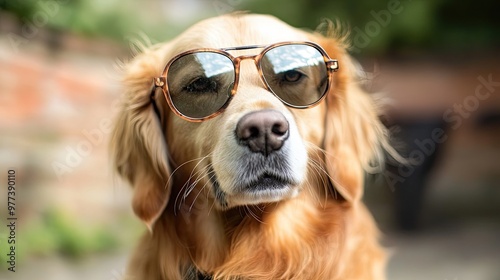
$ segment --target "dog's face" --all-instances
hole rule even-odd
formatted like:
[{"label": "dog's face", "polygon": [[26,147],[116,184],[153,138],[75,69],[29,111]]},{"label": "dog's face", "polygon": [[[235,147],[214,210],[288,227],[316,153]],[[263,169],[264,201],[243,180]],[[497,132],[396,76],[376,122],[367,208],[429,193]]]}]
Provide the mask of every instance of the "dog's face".
[{"label": "dog's face", "polygon": [[[223,208],[279,201],[296,196],[302,187],[306,177],[308,160],[307,145],[319,145],[318,140],[323,139],[323,106],[306,109],[292,109],[284,104],[266,88],[252,60],[243,60],[240,64],[239,82],[234,96],[225,110],[215,118],[199,123],[191,123],[177,116],[168,109],[168,123],[165,127],[168,145],[172,147],[187,146],[187,151],[180,149],[169,149],[173,162],[178,165],[191,161],[188,168],[194,168],[192,182],[196,182],[204,188],[203,195],[213,197],[216,207]],[[247,17],[241,23],[251,28],[244,30],[224,20],[213,20],[194,27],[173,42],[172,50],[203,48],[220,48],[233,46],[264,45],[285,41],[308,41],[307,35],[271,18],[265,17]],[[260,48],[250,50],[236,50],[231,52],[234,56],[259,54]],[[179,190],[182,196],[196,186],[190,184]],[[197,41],[193,42],[188,39],[197,36]],[[172,51],[169,56],[178,54]]]},{"label": "dog's face", "polygon": [[[350,86],[353,91],[359,91],[351,81],[353,70],[349,59],[339,42],[294,28],[272,17],[252,15],[230,15],[207,20],[192,27],[172,41],[139,56],[128,66],[125,83],[129,91],[123,114],[119,118],[112,143],[115,148],[115,160],[119,172],[130,180],[135,187],[134,200],[134,210],[146,223],[151,224],[165,208],[170,199],[173,205],[203,203],[210,209],[215,208],[221,210],[243,205],[251,205],[274,202],[294,198],[306,188],[319,184],[323,190],[329,179],[346,201],[357,201],[361,195],[362,167],[367,164],[378,144],[379,126],[375,113],[369,101],[358,98],[357,92],[347,96]],[[153,78],[159,77],[166,63],[181,52],[201,48],[217,49],[237,46],[266,45],[289,41],[311,41],[323,47],[331,58],[338,59],[341,71],[333,74],[330,80],[330,87],[325,100],[310,108],[298,109],[287,106],[266,87],[253,60],[240,60],[238,87],[232,98],[221,114],[202,122],[191,122],[173,113],[160,89],[155,92],[156,109],[151,106],[149,94]],[[234,57],[259,54],[259,49],[229,50]],[[172,79],[177,80],[194,73],[187,67]],[[327,195],[328,191],[314,190],[318,194]]]},{"label": "dog's face", "polygon": [[[245,79],[231,103],[221,115],[202,123],[190,124],[175,116],[171,116],[167,130],[168,143],[183,143],[191,148],[187,151],[171,151],[173,162],[181,164],[194,159],[189,168],[195,167],[193,181],[199,180],[199,184],[204,186],[209,196],[213,196],[217,207],[225,208],[241,205],[248,205],[275,201],[292,197],[297,194],[306,177],[307,158],[306,145],[308,138],[303,138],[297,122],[301,120],[297,112],[293,112],[257,83],[260,79]],[[193,185],[179,191],[188,192]],[[179,136],[181,130],[185,131]]]}]

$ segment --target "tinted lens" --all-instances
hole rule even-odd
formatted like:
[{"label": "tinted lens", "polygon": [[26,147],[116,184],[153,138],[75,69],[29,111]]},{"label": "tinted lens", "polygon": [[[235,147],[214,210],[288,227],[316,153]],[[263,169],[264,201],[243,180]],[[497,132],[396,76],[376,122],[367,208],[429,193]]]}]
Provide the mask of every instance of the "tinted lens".
[{"label": "tinted lens", "polygon": [[182,114],[190,118],[197,119],[204,118],[213,114],[220,110],[226,103],[230,97],[235,78],[234,66],[231,60],[227,57],[221,54],[213,52],[196,52],[198,53],[188,54],[178,58],[170,66],[167,75],[168,92],[170,96],[173,106]]},{"label": "tinted lens", "polygon": [[326,92],[328,83],[328,75],[326,69],[326,65],[322,53],[314,47],[308,45],[293,44],[275,47],[266,52],[261,61],[261,67],[265,81],[274,94],[287,104],[300,107],[305,107],[315,103],[321,99]]}]

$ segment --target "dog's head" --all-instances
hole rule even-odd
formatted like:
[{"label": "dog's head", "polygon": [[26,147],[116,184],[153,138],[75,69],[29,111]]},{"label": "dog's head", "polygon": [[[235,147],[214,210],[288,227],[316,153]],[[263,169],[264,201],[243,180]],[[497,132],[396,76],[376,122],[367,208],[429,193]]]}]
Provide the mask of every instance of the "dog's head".
[{"label": "dog's head", "polygon": [[[206,211],[213,208],[223,211],[236,206],[262,204],[295,198],[302,192],[310,192],[317,196],[333,196],[348,203],[355,203],[361,198],[363,170],[377,154],[383,130],[370,99],[360,90],[354,78],[355,70],[341,38],[313,33],[294,28],[270,16],[242,14],[233,14],[202,21],[171,41],[149,49],[139,55],[126,67],[124,107],[118,118],[112,139],[113,157],[118,172],[130,181],[134,188],[133,210],[150,227],[170,202],[174,210],[179,205],[192,205],[197,201],[205,201]],[[283,72],[280,77],[266,77],[272,68],[278,74],[281,63],[288,68],[302,61],[311,61],[308,67]],[[200,79],[200,70],[230,73],[215,80]],[[203,58],[190,53],[179,56],[189,50],[207,50],[213,55]],[[277,48],[283,42],[303,42],[284,48]],[[271,85],[273,79],[280,79],[276,85]]]}]

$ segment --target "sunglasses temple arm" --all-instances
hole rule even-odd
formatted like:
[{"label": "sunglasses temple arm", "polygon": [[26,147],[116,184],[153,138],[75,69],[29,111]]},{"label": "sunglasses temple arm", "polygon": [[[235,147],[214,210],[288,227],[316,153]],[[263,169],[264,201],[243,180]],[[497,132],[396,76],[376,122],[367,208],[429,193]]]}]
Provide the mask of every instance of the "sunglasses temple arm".
[{"label": "sunglasses temple arm", "polygon": [[159,80],[159,78],[155,78],[152,85],[150,95],[150,101],[157,116],[159,121],[161,122],[161,115],[158,107],[156,101],[156,91],[159,86],[158,82]]}]

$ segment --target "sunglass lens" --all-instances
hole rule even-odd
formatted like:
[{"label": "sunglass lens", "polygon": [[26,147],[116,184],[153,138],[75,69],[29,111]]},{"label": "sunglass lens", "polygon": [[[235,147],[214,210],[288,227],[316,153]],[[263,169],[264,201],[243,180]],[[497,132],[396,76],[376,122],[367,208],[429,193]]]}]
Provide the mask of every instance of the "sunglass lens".
[{"label": "sunglass lens", "polygon": [[167,79],[168,91],[173,105],[181,114],[193,119],[201,119],[209,116],[219,111],[224,106],[231,96],[231,91],[233,87],[235,79],[235,70],[232,61],[227,57],[221,54],[213,52],[198,52],[179,57],[171,64],[167,74]]},{"label": "sunglass lens", "polygon": [[284,102],[290,105],[300,107],[306,107],[317,102],[323,97],[326,92],[328,84],[328,76],[324,59],[322,53],[314,47],[309,45],[295,44],[277,46],[267,51],[262,58],[260,66],[262,70],[265,81],[274,94]]}]

